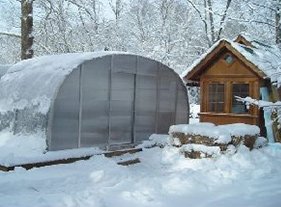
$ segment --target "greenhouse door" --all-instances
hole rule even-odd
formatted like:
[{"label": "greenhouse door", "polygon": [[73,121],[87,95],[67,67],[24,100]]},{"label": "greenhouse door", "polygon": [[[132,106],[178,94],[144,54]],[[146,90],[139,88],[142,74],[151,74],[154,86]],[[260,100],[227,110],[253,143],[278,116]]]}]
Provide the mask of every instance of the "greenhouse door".
[{"label": "greenhouse door", "polygon": [[111,73],[111,93],[110,104],[109,127],[109,146],[116,145],[125,144],[129,144],[133,143],[133,136],[134,116],[135,82],[135,74],[127,72],[132,70],[132,58],[128,59],[116,59],[114,62],[114,67]]}]

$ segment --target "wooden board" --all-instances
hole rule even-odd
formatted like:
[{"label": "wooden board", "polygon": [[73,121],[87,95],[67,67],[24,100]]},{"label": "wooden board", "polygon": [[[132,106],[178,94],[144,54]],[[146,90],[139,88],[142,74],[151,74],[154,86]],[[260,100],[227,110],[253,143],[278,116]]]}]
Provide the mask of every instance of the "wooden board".
[{"label": "wooden board", "polygon": [[[140,148],[134,148],[132,149],[120,150],[107,152],[85,156],[72,158],[63,159],[47,161],[46,162],[26,163],[18,165],[10,166],[8,166],[0,165],[0,170],[6,172],[14,170],[17,167],[21,167],[26,169],[27,170],[37,167],[36,168],[47,166],[62,164],[67,164],[82,160],[87,160],[94,156],[101,155],[103,154],[104,156],[109,158],[112,157],[116,156],[120,156],[124,154],[129,153],[131,154],[136,153],[142,151],[142,149]],[[138,162],[136,160],[132,161],[132,160],[129,160],[128,163],[120,163],[120,165],[129,165],[130,163],[130,161],[132,162],[131,164],[134,164]]]}]

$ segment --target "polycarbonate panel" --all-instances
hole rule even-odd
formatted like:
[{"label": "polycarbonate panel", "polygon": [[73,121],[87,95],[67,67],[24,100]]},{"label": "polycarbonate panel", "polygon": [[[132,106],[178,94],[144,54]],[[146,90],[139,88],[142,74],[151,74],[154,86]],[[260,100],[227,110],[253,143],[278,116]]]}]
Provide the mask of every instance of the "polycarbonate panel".
[{"label": "polycarbonate panel", "polygon": [[[134,130],[135,134],[134,138],[136,142],[140,142],[140,141],[148,139],[151,134],[155,133],[156,118],[157,102],[157,76],[147,76],[139,75],[143,72],[139,72],[136,78],[136,98],[135,105],[136,103],[135,110],[135,125]],[[145,71],[148,69],[146,68],[151,66],[147,64],[142,64],[138,66],[138,71]],[[153,70],[157,71],[157,68]]]},{"label": "polycarbonate panel", "polygon": [[94,61],[90,61],[82,65],[81,82],[81,105],[82,109],[81,118],[81,132],[80,145],[81,147],[100,146],[105,146],[108,144],[108,140],[109,104],[109,77],[110,73],[111,57],[107,57],[102,59],[97,59]]},{"label": "polycarbonate panel", "polygon": [[176,104],[177,92],[176,83],[174,82],[168,82],[166,85],[166,87],[170,87],[165,89],[159,88],[158,95],[158,103],[159,101],[158,108],[159,106],[158,111],[161,112],[171,112],[175,113],[176,108]]},{"label": "polycarbonate panel", "polygon": [[189,112],[188,103],[187,94],[182,85],[178,83],[177,103],[176,118],[176,123],[186,123],[187,117],[189,116]]},{"label": "polycarbonate panel", "polygon": [[140,75],[153,76],[157,76],[158,70],[158,62],[154,61],[155,60],[150,60],[145,58],[139,57],[138,60],[138,65],[137,74]]},{"label": "polycarbonate panel", "polygon": [[158,114],[158,118],[157,133],[160,134],[167,134],[169,130],[169,127],[174,124],[175,124],[172,119],[173,119],[173,115],[172,112],[159,112]]},{"label": "polycarbonate panel", "polygon": [[158,88],[163,90],[164,89],[168,90],[170,89],[170,85],[169,85],[171,81],[172,77],[173,79],[173,74],[171,77],[171,73],[170,73],[167,71],[163,69],[159,71],[158,84]]},{"label": "polycarbonate panel", "polygon": [[155,92],[157,89],[157,77],[155,76],[149,76],[139,75],[138,73],[137,78],[137,83],[136,87],[139,89],[144,89],[153,90]]},{"label": "polycarbonate panel", "polygon": [[72,148],[77,148],[78,146],[79,117],[79,82],[80,70],[76,69],[66,78],[61,87],[58,93],[53,106],[52,132],[51,139],[49,146],[49,150],[56,150]]},{"label": "polycarbonate panel", "polygon": [[158,119],[157,128],[157,133],[168,133],[169,127],[170,126],[176,123],[175,120],[176,116],[177,92],[177,87],[175,77],[176,77],[170,69],[165,66],[161,65],[160,68],[159,86],[157,87],[159,88],[158,95],[158,110],[157,121]]},{"label": "polycarbonate panel", "polygon": [[113,63],[112,68],[113,72],[120,72],[131,73],[135,74],[136,72],[136,60],[137,56],[129,55],[117,55],[112,57],[113,59]]},{"label": "polycarbonate panel", "polygon": [[157,128],[157,133],[162,134],[167,133],[170,125],[173,123],[174,125],[173,118],[173,108],[175,108],[173,104],[174,104],[173,102],[174,100],[169,97],[173,94],[171,94],[171,90],[161,90],[159,91],[158,100],[158,111],[157,118],[158,122],[157,124],[158,130]]}]

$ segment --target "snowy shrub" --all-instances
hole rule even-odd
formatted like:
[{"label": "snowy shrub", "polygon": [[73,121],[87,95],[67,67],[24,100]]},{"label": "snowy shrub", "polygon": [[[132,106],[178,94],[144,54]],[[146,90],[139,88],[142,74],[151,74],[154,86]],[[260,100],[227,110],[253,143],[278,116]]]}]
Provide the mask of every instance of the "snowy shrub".
[{"label": "snowy shrub", "polygon": [[275,139],[280,139],[281,129],[281,103],[280,101],[274,102],[259,100],[254,99],[250,97],[248,97],[242,98],[237,96],[236,97],[237,100],[242,102],[248,106],[251,105],[257,106],[264,109],[264,111],[268,111],[271,112],[272,116],[271,116],[273,120],[272,121],[273,128],[276,128],[277,132],[276,133]]},{"label": "snowy shrub", "polygon": [[251,105],[258,106],[260,108],[268,109],[272,111],[272,113],[276,113],[276,121],[278,121],[280,126],[281,122],[281,101],[273,102],[260,100],[254,99],[250,97],[241,98],[241,97],[236,96],[236,98],[237,100],[242,102],[248,106]]}]

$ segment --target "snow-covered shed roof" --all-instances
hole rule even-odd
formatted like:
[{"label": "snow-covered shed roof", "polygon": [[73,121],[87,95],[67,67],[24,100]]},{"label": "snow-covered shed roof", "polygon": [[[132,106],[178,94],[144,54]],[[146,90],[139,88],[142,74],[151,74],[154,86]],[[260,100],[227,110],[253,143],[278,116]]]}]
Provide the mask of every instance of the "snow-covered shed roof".
[{"label": "snow-covered shed roof", "polygon": [[225,49],[229,50],[254,72],[256,74],[261,78],[266,79],[270,79],[272,83],[277,82],[280,86],[281,82],[281,53],[280,49],[276,46],[271,46],[256,40],[247,40],[244,36],[243,38],[249,42],[248,46],[237,42],[225,39],[222,39],[217,42],[204,54],[182,73],[181,77],[187,82],[191,80],[194,81],[199,81],[199,76],[204,70],[206,65],[210,64],[219,52]]},{"label": "snow-covered shed roof", "polygon": [[0,112],[13,111],[13,109],[22,109],[30,105],[30,104],[38,106],[37,110],[44,114],[48,112],[52,99],[66,76],[72,72],[76,68],[85,61],[109,55],[118,54],[127,54],[129,53],[111,52],[105,52],[74,53],[54,55],[50,55],[32,58],[32,59],[22,61],[10,67],[4,76],[3,75],[0,81]]}]

